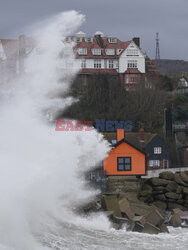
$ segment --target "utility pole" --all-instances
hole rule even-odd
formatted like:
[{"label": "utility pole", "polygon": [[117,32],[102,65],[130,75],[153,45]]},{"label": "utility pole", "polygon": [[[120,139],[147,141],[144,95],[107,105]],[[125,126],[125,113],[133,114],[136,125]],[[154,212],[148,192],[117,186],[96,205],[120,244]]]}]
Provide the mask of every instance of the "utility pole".
[{"label": "utility pole", "polygon": [[156,36],[156,51],[155,60],[159,60],[160,58],[160,54],[159,41],[159,34],[157,31]]}]

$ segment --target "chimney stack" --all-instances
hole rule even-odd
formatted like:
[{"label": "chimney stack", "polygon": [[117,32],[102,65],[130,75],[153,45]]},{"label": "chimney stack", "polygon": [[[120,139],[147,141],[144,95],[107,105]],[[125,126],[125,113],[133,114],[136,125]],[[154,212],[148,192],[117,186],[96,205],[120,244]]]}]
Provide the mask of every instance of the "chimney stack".
[{"label": "chimney stack", "polygon": [[120,140],[124,139],[125,135],[124,134],[124,129],[117,129],[117,142],[122,141]]},{"label": "chimney stack", "polygon": [[144,128],[141,128],[140,131],[140,142],[143,143],[144,141]]},{"label": "chimney stack", "polygon": [[140,47],[140,38],[139,37],[135,37],[132,39],[137,46]]}]

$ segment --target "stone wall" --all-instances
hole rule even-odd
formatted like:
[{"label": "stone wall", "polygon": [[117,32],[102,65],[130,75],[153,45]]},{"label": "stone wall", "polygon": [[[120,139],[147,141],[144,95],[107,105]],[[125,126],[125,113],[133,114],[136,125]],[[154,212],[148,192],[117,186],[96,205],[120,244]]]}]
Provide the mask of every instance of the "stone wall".
[{"label": "stone wall", "polygon": [[183,210],[188,210],[188,172],[175,173],[175,174],[169,171],[164,172],[160,173],[159,177],[156,177],[148,179],[142,180],[140,192],[138,194],[138,198],[142,201],[146,203],[155,205],[163,209],[172,210],[176,208],[179,208]]}]

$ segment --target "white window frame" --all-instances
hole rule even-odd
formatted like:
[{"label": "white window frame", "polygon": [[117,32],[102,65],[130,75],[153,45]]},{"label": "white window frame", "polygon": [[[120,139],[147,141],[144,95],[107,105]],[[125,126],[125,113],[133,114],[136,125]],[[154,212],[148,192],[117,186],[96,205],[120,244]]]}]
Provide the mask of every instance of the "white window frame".
[{"label": "white window frame", "polygon": [[75,40],[76,43],[81,43],[82,42],[82,38],[80,37],[76,37]]},{"label": "white window frame", "polygon": [[81,63],[81,67],[82,69],[86,68],[86,59],[82,59]]},{"label": "white window frame", "polygon": [[162,152],[162,147],[154,147],[154,154],[161,154]]},{"label": "white window frame", "polygon": [[87,55],[87,48],[78,48],[77,51],[79,55]]},{"label": "white window frame", "polygon": [[110,69],[114,69],[114,60],[109,60],[108,63],[108,68]]},{"label": "white window frame", "polygon": [[106,54],[107,55],[115,55],[115,50],[113,49],[107,49],[105,50]]},{"label": "white window frame", "polygon": [[90,43],[94,42],[93,41],[93,38],[91,37],[87,37],[86,39],[85,37],[85,42]]},{"label": "white window frame", "polygon": [[110,37],[109,39],[108,37],[108,42],[111,43],[117,43],[117,38],[115,37]]},{"label": "white window frame", "polygon": [[136,60],[128,60],[127,63],[127,68],[130,68],[128,69],[133,68],[138,68],[138,61]]},{"label": "white window frame", "polygon": [[95,55],[101,55],[101,49],[92,49],[92,54]]},{"label": "white window frame", "polygon": [[132,48],[134,49],[127,49],[126,54],[128,56],[139,56],[139,54],[138,49]]},{"label": "white window frame", "polygon": [[102,66],[101,60],[99,59],[95,59],[94,62],[94,68],[96,69],[100,69]]},{"label": "white window frame", "polygon": [[149,166],[152,167],[160,167],[160,160],[149,160]]}]

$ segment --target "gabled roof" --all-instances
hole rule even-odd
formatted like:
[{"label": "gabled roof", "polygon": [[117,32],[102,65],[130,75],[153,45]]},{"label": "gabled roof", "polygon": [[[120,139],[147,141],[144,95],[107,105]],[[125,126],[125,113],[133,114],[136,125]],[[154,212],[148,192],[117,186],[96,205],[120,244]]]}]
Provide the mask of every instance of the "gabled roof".
[{"label": "gabled roof", "polygon": [[[128,132],[126,133],[125,134],[126,142],[133,146],[134,144],[134,147],[139,149],[139,150],[143,151],[143,150],[146,146],[157,134],[144,132],[144,142],[140,142],[140,133],[138,132]],[[112,145],[112,140],[116,140],[116,132],[107,132],[103,133],[105,139],[113,146],[117,144],[119,143],[113,144]]]},{"label": "gabled roof", "polygon": [[117,143],[113,145],[113,148],[115,148],[119,146],[120,145],[125,142],[126,143],[140,152],[146,155],[145,151],[141,150],[143,149],[138,148],[134,145],[132,144],[124,138],[124,139],[121,140]]},{"label": "gabled roof", "polygon": [[[99,59],[102,58],[106,58],[110,59],[119,58],[123,52],[129,45],[132,41],[133,40],[123,42],[116,38],[117,42],[115,43],[109,43],[108,39],[110,38],[108,37],[100,37],[101,43],[101,45],[99,42],[96,37],[92,37],[93,41],[91,42],[90,43],[85,41],[85,38],[82,38],[82,42],[78,43],[74,48],[75,54],[76,54],[76,58],[95,58]],[[87,50],[87,55],[79,55],[76,50],[80,48],[86,48]],[[97,56],[92,54],[92,49],[101,49],[101,55],[97,55]],[[115,50],[115,54],[113,55],[106,55],[105,50],[108,49],[113,49]],[[118,49],[122,50],[118,55],[116,52],[116,50]]]},{"label": "gabled roof", "polygon": [[152,61],[148,56],[146,56],[145,61],[146,69],[146,73],[149,75],[162,76],[161,72],[160,72]]}]

